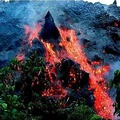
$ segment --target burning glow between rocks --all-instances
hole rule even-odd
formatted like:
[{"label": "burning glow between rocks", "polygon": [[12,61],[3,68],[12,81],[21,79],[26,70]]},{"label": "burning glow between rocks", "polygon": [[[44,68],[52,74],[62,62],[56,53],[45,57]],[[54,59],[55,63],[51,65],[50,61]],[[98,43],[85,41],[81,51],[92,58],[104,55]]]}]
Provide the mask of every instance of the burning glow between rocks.
[{"label": "burning glow between rocks", "polygon": [[25,57],[26,56],[22,54],[18,54],[16,57],[18,61],[23,61]]},{"label": "burning glow between rocks", "polygon": [[24,26],[25,31],[25,35],[29,35],[28,40],[28,41],[30,45],[31,46],[32,46],[32,42],[35,38],[39,39],[38,36],[39,31],[41,30],[41,26],[40,23],[37,23],[34,29],[33,27],[32,30],[29,26],[25,25],[27,26]]},{"label": "burning glow between rocks", "polygon": [[57,57],[55,56],[59,56],[57,54],[53,49],[53,45],[49,43],[45,43],[42,39],[42,42],[44,45],[46,49],[46,61],[54,64],[56,62],[60,62],[60,59]]},{"label": "burning glow between rocks", "polygon": [[[101,60],[100,62],[95,62],[90,65],[88,62],[88,60],[82,48],[83,48],[78,42],[75,31],[71,29],[67,30],[59,28],[59,30],[61,37],[61,41],[57,47],[61,47],[62,49],[58,51],[53,49],[54,45],[50,43],[44,42],[45,41],[41,39],[41,41],[44,45],[46,49],[46,62],[49,62],[52,66],[53,64],[53,69],[49,69],[51,68],[48,66],[46,66],[46,69],[49,74],[49,77],[52,84],[51,88],[48,89],[43,92],[42,96],[51,96],[59,98],[65,97],[67,94],[67,90],[63,89],[61,84],[59,80],[58,80],[56,76],[55,63],[59,62],[64,58],[69,58],[80,64],[82,70],[83,70],[90,74],[90,79],[89,81],[90,85],[90,89],[94,89],[94,96],[95,98],[94,107],[98,114],[99,115],[104,118],[107,119],[113,119],[113,102],[112,100],[107,93],[107,89],[105,79],[104,81],[104,76],[109,70],[109,66],[104,66],[96,69],[95,70],[94,65],[99,65],[101,64]],[[32,47],[32,41],[36,38],[40,40],[38,37],[38,33],[39,33],[41,29],[40,24],[37,24],[35,29],[32,30],[29,26],[25,26],[25,34],[30,36],[28,38],[28,42]],[[55,77],[54,79],[51,75],[51,71],[54,75]],[[74,78],[74,74],[71,73],[71,74]]]},{"label": "burning glow between rocks", "polygon": [[[58,99],[63,98],[67,95],[67,91],[64,89],[63,88],[60,81],[57,79],[56,70],[55,66],[52,67],[52,70],[50,67],[52,66],[47,65],[46,67],[46,71],[48,74],[50,81],[52,85],[50,88],[44,91],[43,92],[42,96],[48,97],[51,96],[55,98],[60,98]],[[55,77],[52,76],[53,74],[54,76]]]},{"label": "burning glow between rocks", "polygon": [[[78,41],[74,30],[63,30],[59,29],[60,33],[62,37],[62,44],[65,48],[67,52],[69,55],[69,57],[81,65],[81,69],[89,73],[90,73],[90,88],[95,90],[94,91],[95,102],[94,106],[98,114],[103,117],[107,119],[110,118],[112,119],[113,113],[112,114],[113,107],[113,103],[111,99],[107,93],[104,89],[105,89],[105,86],[101,86],[97,83],[102,79],[105,83],[105,81],[103,77],[103,72],[108,72],[109,70],[109,66],[104,66],[100,69],[96,70],[90,66],[90,63],[89,65],[88,60],[83,51],[81,46],[78,43]],[[65,39],[68,37],[70,38],[70,41],[69,42]]]}]

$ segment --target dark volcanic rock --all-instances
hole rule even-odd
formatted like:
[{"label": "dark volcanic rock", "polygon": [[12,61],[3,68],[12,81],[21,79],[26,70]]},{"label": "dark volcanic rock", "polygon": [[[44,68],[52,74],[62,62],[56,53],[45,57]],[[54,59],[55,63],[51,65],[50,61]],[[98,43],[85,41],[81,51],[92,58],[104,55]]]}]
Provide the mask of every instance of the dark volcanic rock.
[{"label": "dark volcanic rock", "polygon": [[[42,32],[38,34],[47,42],[55,43],[59,42],[59,39],[60,35],[58,30],[56,26],[55,25],[54,21],[59,24],[62,28],[70,28],[80,32],[76,34],[81,43],[81,38],[83,38],[88,39],[83,41],[83,45],[85,45],[84,51],[89,59],[92,60],[96,54],[106,61],[108,63],[115,60],[116,62],[116,57],[118,57],[112,54],[106,55],[105,53],[101,52],[106,45],[110,45],[115,44],[118,49],[120,48],[120,8],[113,4],[109,6],[103,5],[99,3],[92,4],[92,3],[82,1],[76,2],[69,1],[60,2],[62,1],[53,2],[52,7],[51,4],[52,2],[46,1],[48,2],[43,2],[37,1],[39,2],[20,2],[2,3],[1,1],[0,8],[0,60],[2,61],[7,60],[7,64],[12,58],[16,56],[17,52],[21,47],[21,43],[24,38],[24,31],[25,33],[23,26],[27,25],[32,28],[36,23],[39,19],[40,24],[41,22],[43,26]],[[48,11],[48,7],[54,18],[54,20],[52,17],[50,13],[50,12],[48,12],[45,18],[45,25],[43,22],[43,15]],[[108,49],[107,47],[107,53],[110,53]],[[30,52],[33,50],[34,52],[35,46]],[[37,46],[37,51],[39,51],[38,48]],[[12,55],[11,57],[11,53],[12,51]],[[2,63],[0,63],[0,67]],[[108,60],[111,59],[111,61]]]},{"label": "dark volcanic rock", "polygon": [[110,36],[114,43],[118,43],[116,42],[120,41],[120,31],[119,27],[120,25],[118,24],[117,23],[116,21],[116,26],[118,25],[118,27],[114,27],[110,27],[107,34]]},{"label": "dark volcanic rock", "polygon": [[120,41],[120,37],[118,33],[111,33],[111,38],[112,38],[114,42]]},{"label": "dark volcanic rock", "polygon": [[99,28],[106,29],[112,25],[112,23],[117,19],[113,16],[111,16],[107,13],[105,12],[101,14],[100,12],[100,14],[96,16],[96,21],[94,22],[94,26],[95,28]]},{"label": "dark volcanic rock", "polygon": [[4,67],[7,63],[7,60],[1,60],[0,58],[0,68]]},{"label": "dark volcanic rock", "polygon": [[37,52],[38,55],[42,57],[46,56],[45,55],[45,50],[44,46],[38,39],[34,39],[32,43],[32,45],[29,49],[27,54],[28,58],[33,52]]},{"label": "dark volcanic rock", "polygon": [[58,43],[60,40],[60,35],[58,30],[54,22],[54,20],[52,16],[49,11],[48,12],[45,17],[45,23],[39,35],[40,37],[41,38],[46,41],[52,43]]},{"label": "dark volcanic rock", "polygon": [[106,54],[110,54],[120,56],[120,51],[116,48],[113,46],[106,46],[105,48],[105,52]]},{"label": "dark volcanic rock", "polygon": [[62,60],[60,68],[60,73],[62,73],[62,76],[60,76],[60,79],[64,81],[63,83],[62,83],[64,87],[69,87],[70,84],[70,88],[75,90],[79,89],[79,87],[83,88],[85,86],[89,84],[89,74],[84,71],[80,70],[80,65],[77,63],[69,59],[65,59],[67,60]]},{"label": "dark volcanic rock", "polygon": [[58,68],[57,66],[58,70],[58,74],[59,78],[62,82],[62,86],[68,90],[68,96],[71,97],[69,98],[74,100],[78,99],[81,99],[82,97],[85,98],[85,101],[87,105],[92,106],[94,103],[93,91],[91,90],[89,90],[89,74],[84,71],[80,69],[80,65],[72,60],[70,59],[64,59],[66,60],[62,60],[62,61],[59,66]]},{"label": "dark volcanic rock", "polygon": [[113,4],[116,5],[117,5],[117,2],[118,1],[114,0]]}]

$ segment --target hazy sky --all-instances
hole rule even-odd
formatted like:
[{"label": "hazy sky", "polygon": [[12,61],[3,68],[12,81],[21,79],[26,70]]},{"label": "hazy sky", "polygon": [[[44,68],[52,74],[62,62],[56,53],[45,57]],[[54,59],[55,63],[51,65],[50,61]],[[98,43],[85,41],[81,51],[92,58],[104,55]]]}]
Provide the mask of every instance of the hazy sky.
[{"label": "hazy sky", "polygon": [[[112,3],[113,3],[114,0],[83,0],[85,1],[94,2],[92,3],[96,2],[100,2],[104,4],[108,4],[108,5]],[[120,6],[120,0],[117,0],[118,5]],[[10,0],[6,0],[4,1],[8,1]],[[77,0],[75,1],[80,1],[78,0]]]},{"label": "hazy sky", "polygon": [[[104,4],[108,4],[108,5],[112,3],[113,3],[114,0],[83,0],[85,1],[94,2],[92,3],[96,2],[100,2]],[[118,5],[120,6],[120,0],[117,0]]]}]

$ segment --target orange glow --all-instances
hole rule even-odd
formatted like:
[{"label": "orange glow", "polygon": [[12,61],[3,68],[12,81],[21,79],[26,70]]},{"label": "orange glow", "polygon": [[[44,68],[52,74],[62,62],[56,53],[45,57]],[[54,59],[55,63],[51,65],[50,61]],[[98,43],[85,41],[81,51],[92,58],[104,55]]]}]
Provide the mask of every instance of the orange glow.
[{"label": "orange glow", "polygon": [[[88,64],[88,60],[85,55],[83,51],[81,46],[78,43],[78,41],[74,30],[65,30],[59,29],[60,33],[62,37],[62,44],[65,48],[70,58],[72,59],[81,65],[81,69],[89,73],[90,73],[90,88],[95,90],[94,92],[95,102],[94,106],[98,114],[104,118],[108,119],[110,119],[108,118],[113,119],[113,112],[112,114],[113,108],[113,103],[111,99],[105,90],[100,86],[99,85],[97,82],[98,81],[102,80],[101,79],[105,81],[103,75],[104,75],[106,71],[107,72],[109,71],[109,67],[107,66],[105,66],[100,69],[96,70],[91,66]],[[69,42],[65,39],[68,37],[70,38],[70,41]]]},{"label": "orange glow", "polygon": [[[47,89],[44,90],[42,94],[42,96],[43,96],[50,97],[48,96],[54,97],[60,99],[66,97],[67,93],[68,92],[64,89],[63,88],[60,81],[57,79],[56,68],[54,65],[54,63],[52,68],[51,69],[49,65],[46,66],[46,71],[48,74],[51,85],[51,87]],[[55,78],[52,77],[52,74],[54,74]]]},{"label": "orange glow", "polygon": [[38,34],[41,29],[41,27],[40,23],[37,23],[34,29],[33,27],[32,30],[29,26],[25,25],[27,26],[24,26],[25,31],[25,35],[28,35],[29,33],[28,42],[30,45],[31,46],[32,46],[32,42],[35,38],[39,39]]},{"label": "orange glow", "polygon": [[115,22],[114,25],[116,27],[118,27],[119,26],[117,22]]},{"label": "orange glow", "polygon": [[57,85],[55,86],[53,85],[52,87],[48,89],[43,92],[42,96],[48,97],[51,96],[55,98],[59,98],[60,99],[66,97],[67,93],[67,91],[63,89],[61,85]]},{"label": "orange glow", "polygon": [[42,40],[42,42],[44,45],[46,49],[46,61],[52,63],[50,64],[54,64],[56,62],[60,62],[60,60],[57,56],[56,58],[57,54],[53,49],[53,45],[49,43],[47,43]]},{"label": "orange glow", "polygon": [[[59,28],[59,30],[61,37],[61,41],[58,46],[58,47],[60,46],[63,48],[59,51],[56,51],[52,48],[55,46],[50,43],[44,42],[44,40],[41,40],[44,45],[46,49],[46,62],[49,62],[52,66],[53,64],[53,69],[50,69],[48,65],[46,67],[47,73],[48,73],[51,84],[51,87],[47,89],[43,92],[42,96],[51,96],[59,98],[65,97],[67,94],[67,90],[63,89],[60,82],[56,76],[56,79],[52,78],[51,73],[53,73],[55,77],[56,75],[55,64],[56,62],[60,62],[63,58],[69,58],[80,64],[82,70],[83,70],[90,74],[90,79],[89,81],[90,85],[90,89],[94,89],[94,96],[95,98],[94,107],[97,113],[102,117],[106,119],[113,119],[113,102],[112,100],[107,93],[106,84],[104,77],[104,76],[109,70],[109,66],[103,66],[99,68],[96,69],[92,66],[95,65],[101,65],[101,61],[95,62],[94,62],[90,65],[88,62],[88,60],[84,52],[83,48],[78,42],[78,40],[75,31],[71,29],[67,30]],[[35,29],[32,29],[27,26],[25,26],[25,34],[29,35],[28,41],[31,46],[32,46],[32,40],[36,38],[39,39],[38,36],[38,34],[41,29],[40,25],[38,24]],[[73,79],[74,78],[74,74],[72,73],[70,73],[70,75]],[[73,84],[76,83],[76,79],[74,79]],[[100,86],[99,82],[101,82],[102,80],[102,84]],[[68,85],[71,86],[71,84]]]},{"label": "orange glow", "polygon": [[22,54],[18,54],[16,57],[18,61],[23,61],[25,57],[26,56]]},{"label": "orange glow", "polygon": [[100,65],[101,63],[101,61],[93,61],[92,60],[91,65]]}]

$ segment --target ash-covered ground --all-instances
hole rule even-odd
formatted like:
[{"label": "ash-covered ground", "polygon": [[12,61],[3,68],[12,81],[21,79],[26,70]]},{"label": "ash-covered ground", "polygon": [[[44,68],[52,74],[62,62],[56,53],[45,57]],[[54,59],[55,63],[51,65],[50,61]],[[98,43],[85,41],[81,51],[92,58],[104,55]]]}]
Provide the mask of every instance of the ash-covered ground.
[{"label": "ash-covered ground", "polygon": [[44,17],[48,11],[50,11],[54,19],[57,26],[61,26],[67,28],[71,28],[75,30],[80,43],[83,47],[83,50],[90,61],[97,60],[102,60],[104,64],[110,64],[112,69],[112,70],[119,69],[120,69],[119,65],[120,57],[120,8],[115,5],[111,5],[109,6],[98,3],[92,4],[94,3],[85,2],[81,1],[77,2],[62,2],[64,1],[58,2],[46,2],[40,1],[38,2],[11,2],[7,3],[3,2],[0,2],[0,67],[2,67],[9,63],[9,61],[15,57],[18,53],[21,48],[21,44],[24,38],[25,31],[24,28],[25,25],[29,25],[29,26],[34,28],[36,23],[36,22],[41,21],[44,25]]}]

